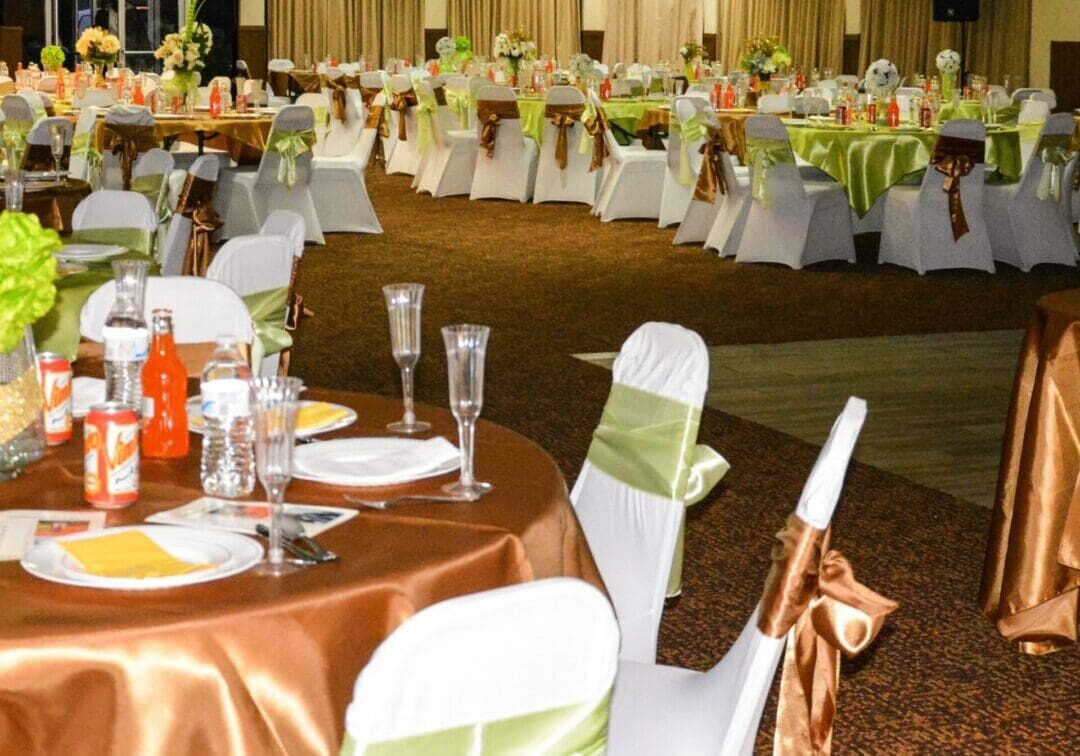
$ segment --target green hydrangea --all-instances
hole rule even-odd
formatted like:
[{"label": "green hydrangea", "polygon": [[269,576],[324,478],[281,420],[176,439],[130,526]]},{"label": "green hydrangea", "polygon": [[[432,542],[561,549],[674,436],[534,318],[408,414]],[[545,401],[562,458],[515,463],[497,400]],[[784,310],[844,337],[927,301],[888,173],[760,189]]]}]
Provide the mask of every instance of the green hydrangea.
[{"label": "green hydrangea", "polygon": [[0,214],[0,353],[9,351],[17,345],[26,328],[48,312],[53,306],[56,294],[54,283],[57,276],[55,259],[52,253],[62,248],[60,238],[54,230],[42,228],[36,215],[16,212],[5,211]]},{"label": "green hydrangea", "polygon": [[66,57],[65,50],[61,47],[57,45],[47,45],[41,49],[40,60],[46,71],[55,72],[64,65]]}]

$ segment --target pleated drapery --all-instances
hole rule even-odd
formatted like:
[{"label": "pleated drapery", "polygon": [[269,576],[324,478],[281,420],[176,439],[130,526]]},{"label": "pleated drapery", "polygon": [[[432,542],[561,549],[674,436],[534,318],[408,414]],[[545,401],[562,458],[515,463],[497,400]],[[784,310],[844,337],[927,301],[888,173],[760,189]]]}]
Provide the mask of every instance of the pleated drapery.
[{"label": "pleated drapery", "polygon": [[415,62],[423,59],[423,0],[268,0],[268,20],[271,57],[288,58],[301,66],[305,56],[315,60],[331,55],[346,61],[357,60],[362,53],[376,65],[385,58],[411,58]]},{"label": "pleated drapery", "polygon": [[702,42],[704,30],[704,0],[608,0],[606,11],[604,37],[603,60],[610,65],[620,61],[628,63],[636,61],[654,63],[664,60],[676,65],[680,63],[679,48],[688,41]]},{"label": "pleated drapery", "polygon": [[[861,15],[860,70],[864,70],[872,60],[887,58],[896,64],[902,77],[917,72],[929,74],[936,73],[935,58],[940,50],[948,48],[960,51],[962,35],[961,24],[933,22],[933,0],[906,0],[902,4],[889,0],[862,0]],[[965,70],[988,76],[992,82],[1000,82],[1005,75],[1027,77],[1030,42],[1030,24],[1032,0],[996,0],[991,3],[981,3],[979,21],[968,24],[968,41]]]},{"label": "pleated drapery", "polygon": [[465,35],[471,39],[476,55],[490,57],[495,36],[502,31],[510,32],[521,28],[532,35],[541,56],[553,55],[563,64],[567,63],[571,55],[579,51],[581,27],[579,0],[448,0],[447,9],[450,36]]},{"label": "pleated drapery", "polygon": [[[717,59],[729,70],[736,69],[745,39],[761,35],[776,36],[786,46],[795,64],[808,69],[814,66],[832,68],[839,72],[842,66],[845,17],[845,0],[716,0],[718,4]],[[906,0],[898,5],[907,5]]]}]

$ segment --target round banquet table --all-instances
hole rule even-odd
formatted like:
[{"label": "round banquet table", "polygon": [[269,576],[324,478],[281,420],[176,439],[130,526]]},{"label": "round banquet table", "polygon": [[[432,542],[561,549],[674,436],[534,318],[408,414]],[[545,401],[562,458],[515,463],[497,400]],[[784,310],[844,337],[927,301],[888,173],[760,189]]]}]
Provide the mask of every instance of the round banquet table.
[{"label": "round banquet table", "polygon": [[[272,113],[247,114],[229,113],[217,118],[212,118],[207,111],[196,111],[193,115],[160,113],[154,115],[155,138],[161,142],[189,135],[197,135],[201,138],[218,137],[224,141],[224,146],[232,159],[240,163],[256,161],[264,152],[273,120]],[[102,150],[104,141],[104,115],[98,121],[94,136],[95,149]],[[69,118],[77,118],[77,112],[71,111]]]},{"label": "round banquet table", "polygon": [[[343,738],[344,716],[356,677],[381,641],[420,608],[454,596],[552,576],[576,576],[603,586],[569,501],[564,480],[554,461],[537,445],[504,427],[481,420],[476,429],[477,476],[494,484],[493,491],[478,502],[466,504],[408,504],[387,512],[365,510],[317,539],[341,558],[278,579],[246,573],[215,582],[145,593],[67,587],[31,577],[15,562],[0,563],[0,590],[6,598],[0,607],[0,753],[245,753],[336,754]],[[76,440],[52,449],[20,478],[0,485],[0,508],[83,509],[81,423],[76,423]],[[131,524],[201,496],[197,438],[184,461],[142,460],[140,499],[133,507],[109,513],[107,526]],[[305,397],[345,403],[358,411],[359,423],[329,436],[385,435],[384,424],[401,417],[401,402],[367,395],[310,390]],[[357,491],[296,480],[288,488],[286,501],[344,506],[343,492],[378,498],[402,492],[435,492],[450,476],[405,486]],[[417,415],[432,422],[435,432],[456,441],[456,426],[448,411],[420,405]]]},{"label": "round banquet table", "polygon": [[[631,137],[636,134],[639,122],[648,110],[655,108],[666,100],[646,97],[627,97],[623,98],[613,98],[603,103],[603,108],[610,124],[622,130],[626,135]],[[522,130],[524,134],[541,144],[544,130],[544,117],[546,101],[543,96],[525,95],[517,98]]]},{"label": "round banquet table", "polygon": [[[42,226],[61,232],[70,230],[73,211],[80,201],[91,193],[93,187],[87,182],[74,179],[65,179],[59,183],[50,181],[36,182],[29,182],[24,186],[23,207],[24,212],[36,214]],[[0,192],[0,209],[4,209],[6,205],[3,192]]]}]

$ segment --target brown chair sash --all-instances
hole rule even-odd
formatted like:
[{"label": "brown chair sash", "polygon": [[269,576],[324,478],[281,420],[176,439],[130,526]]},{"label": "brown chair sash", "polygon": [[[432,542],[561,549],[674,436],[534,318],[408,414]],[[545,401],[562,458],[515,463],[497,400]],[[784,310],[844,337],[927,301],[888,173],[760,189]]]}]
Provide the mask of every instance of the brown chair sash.
[{"label": "brown chair sash", "polygon": [[477,118],[480,125],[479,146],[485,150],[488,158],[492,158],[494,154],[497,136],[497,130],[501,120],[506,119],[514,120],[521,118],[516,101],[496,100],[477,100]]},{"label": "brown chair sash", "polygon": [[407,141],[407,132],[405,115],[408,107],[418,106],[418,99],[414,90],[410,89],[400,93],[394,93],[391,102],[389,106],[391,110],[398,112],[398,139],[401,141]]},{"label": "brown chair sash", "polygon": [[444,86],[432,87],[437,106],[441,106],[443,107],[447,106],[447,100]]},{"label": "brown chair sash", "polygon": [[331,95],[332,115],[334,119],[344,123],[346,119],[347,91],[348,87],[348,83],[342,80],[346,77],[341,77],[337,79],[327,79],[327,88],[331,90]]},{"label": "brown chair sash", "polygon": [[294,70],[288,74],[288,78],[291,91],[297,94],[312,93],[320,93],[323,87],[323,84],[326,79],[324,75],[311,71]]},{"label": "brown chair sash", "polygon": [[545,117],[551,119],[551,123],[558,129],[555,148],[555,160],[561,171],[565,170],[568,163],[568,132],[575,122],[580,122],[585,108],[584,104],[565,104],[561,105],[547,104],[545,108]]},{"label": "brown chair sash", "polygon": [[290,93],[290,81],[289,72],[285,71],[270,71],[268,74],[270,84],[275,96],[288,96]]},{"label": "brown chair sash", "polygon": [[[23,169],[30,171],[52,171],[55,167],[50,145],[40,144],[29,144],[23,163]],[[61,166],[68,165],[70,157],[70,145],[65,145],[64,151],[61,161]]]},{"label": "brown chair sash", "polygon": [[188,174],[179,198],[176,213],[192,220],[192,227],[185,254],[182,270],[183,275],[204,276],[211,259],[211,235],[223,225],[223,221],[216,213],[212,204],[216,182]]},{"label": "brown chair sash", "polygon": [[104,122],[103,127],[103,147],[105,151],[110,151],[119,157],[124,190],[130,190],[134,163],[140,153],[159,146],[154,126],[149,125],[119,124]]},{"label": "brown chair sash", "polygon": [[693,196],[693,200],[715,204],[717,193],[726,196],[728,189],[723,168],[723,153],[727,151],[726,142],[722,130],[712,127],[708,127],[708,134],[699,150],[703,157]]},{"label": "brown chair sash", "polygon": [[584,120],[583,125],[593,142],[593,151],[589,169],[590,173],[601,168],[608,154],[608,150],[605,136],[610,127],[604,110],[600,109],[595,112],[593,116]]},{"label": "brown chair sash", "polygon": [[801,754],[829,754],[835,714],[841,652],[852,658],[870,645],[897,604],[858,583],[846,558],[838,551],[828,549],[829,531],[816,529],[793,514],[779,533],[771,555],[772,563],[760,605],[758,629],[773,639],[787,636],[774,739],[774,756]]},{"label": "brown chair sash", "polygon": [[[289,300],[287,305],[285,329],[291,333],[295,332],[302,321],[306,318],[314,317],[314,313],[303,303],[303,296],[296,291],[299,274],[299,269],[302,258],[294,256],[291,270],[289,288]],[[288,375],[291,358],[292,345],[280,351],[278,373],[283,376]]]},{"label": "brown chair sash", "polygon": [[937,141],[933,155],[930,161],[937,171],[945,175],[943,189],[949,196],[949,212],[953,235],[956,242],[969,231],[963,208],[960,191],[961,179],[971,173],[975,165],[984,162],[985,143],[981,141],[949,136],[940,136]]},{"label": "brown chair sash", "polygon": [[373,146],[373,158],[377,165],[385,165],[385,154],[383,140],[390,136],[389,127],[386,121],[384,105],[368,105],[368,112],[364,126],[365,129],[377,129],[377,134]]},{"label": "brown chair sash", "polygon": [[638,129],[636,134],[642,142],[642,146],[646,149],[653,150],[665,150],[666,148],[662,138],[668,135],[668,127],[660,123],[651,123],[644,128]]},{"label": "brown chair sash", "polygon": [[379,93],[385,91],[380,87],[369,87],[359,86],[359,90],[361,94],[361,98],[365,108],[371,108],[374,100]]}]

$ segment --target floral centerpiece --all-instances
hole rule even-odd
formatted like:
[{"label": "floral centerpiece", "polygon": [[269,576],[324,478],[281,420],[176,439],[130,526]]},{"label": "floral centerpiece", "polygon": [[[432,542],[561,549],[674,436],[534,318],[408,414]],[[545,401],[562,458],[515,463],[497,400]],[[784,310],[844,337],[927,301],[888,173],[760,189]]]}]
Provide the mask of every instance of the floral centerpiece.
[{"label": "floral centerpiece", "polygon": [[471,40],[468,36],[460,35],[454,38],[454,43],[456,52],[455,55],[458,67],[463,70],[465,65],[474,57]]},{"label": "floral centerpiece", "polygon": [[65,49],[57,45],[47,45],[42,48],[40,55],[40,60],[44,69],[50,73],[56,73],[64,65],[66,58]]},{"label": "floral centerpiece", "polygon": [[493,53],[496,58],[504,62],[511,76],[511,85],[514,85],[523,62],[534,60],[537,56],[536,44],[525,30],[520,28],[513,32],[502,32],[496,36],[493,47]]},{"label": "floral centerpiece", "polygon": [[443,72],[450,72],[456,70],[456,57],[457,49],[454,40],[448,36],[444,36],[437,41],[435,46],[438,57],[439,70]]},{"label": "floral centerpiece", "polygon": [[778,37],[762,35],[745,40],[739,63],[740,68],[752,76],[756,76],[760,81],[768,81],[772,74],[778,72],[783,68],[791,65],[792,60],[786,47],[781,44]]},{"label": "floral centerpiece", "polygon": [[81,35],[76,44],[76,51],[83,60],[100,67],[111,65],[117,61],[121,51],[120,43],[118,38],[104,29],[97,27],[88,27]]},{"label": "floral centerpiece", "polygon": [[705,48],[694,40],[689,40],[680,47],[679,53],[684,65],[684,68],[687,79],[691,81],[695,79],[694,72],[694,65],[706,57],[706,52]]},{"label": "floral centerpiece", "polygon": [[155,58],[162,60],[165,71],[174,71],[173,89],[182,92],[188,92],[197,87],[200,81],[200,72],[205,66],[205,59],[213,47],[213,33],[207,25],[197,21],[197,15],[206,0],[190,3],[184,27],[178,32],[166,35],[161,45],[154,53]]},{"label": "floral centerpiece", "polygon": [[592,58],[588,54],[582,53],[577,53],[570,58],[569,65],[569,72],[575,83],[582,87],[586,86],[589,80],[595,74],[595,64]]},{"label": "floral centerpiece", "polygon": [[951,49],[944,49],[937,54],[935,61],[936,66],[941,74],[942,88],[942,99],[951,100],[955,89],[956,77],[960,70],[961,62],[961,57],[959,53]]},{"label": "floral centerpiece", "polygon": [[898,69],[892,62],[886,59],[880,59],[870,64],[865,74],[865,86],[866,92],[878,98],[888,98],[895,90],[899,86],[900,80]]}]

